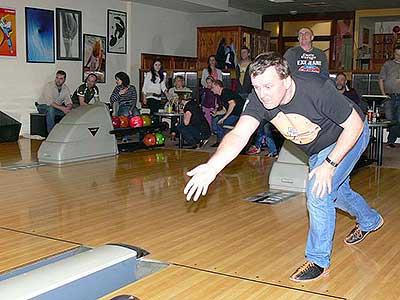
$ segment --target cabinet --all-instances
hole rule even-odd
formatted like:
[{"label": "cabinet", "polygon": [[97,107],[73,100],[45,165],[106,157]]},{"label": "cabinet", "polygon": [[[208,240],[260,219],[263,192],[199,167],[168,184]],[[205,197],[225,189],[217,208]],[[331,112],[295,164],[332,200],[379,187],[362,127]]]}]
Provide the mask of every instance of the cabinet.
[{"label": "cabinet", "polygon": [[260,53],[268,51],[270,46],[270,32],[268,31],[242,26],[220,26],[216,27],[197,27],[197,47],[198,67],[201,69],[207,67],[208,61],[208,57],[211,55],[215,55],[221,40],[225,37],[226,45],[234,44],[236,55],[236,60],[240,59],[240,49],[245,46],[249,48],[251,52],[251,56],[254,58]]},{"label": "cabinet", "polygon": [[373,70],[380,70],[380,69],[384,62],[393,57],[393,49],[396,45],[400,43],[400,36],[392,34],[373,34],[373,43],[372,62],[372,66]]}]

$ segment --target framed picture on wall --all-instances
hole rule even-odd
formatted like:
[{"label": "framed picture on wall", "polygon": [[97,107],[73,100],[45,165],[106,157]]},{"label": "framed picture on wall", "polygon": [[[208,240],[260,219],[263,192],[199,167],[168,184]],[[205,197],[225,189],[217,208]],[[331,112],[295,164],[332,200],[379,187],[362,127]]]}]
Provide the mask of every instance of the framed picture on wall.
[{"label": "framed picture on wall", "polygon": [[126,12],[118,11],[109,9],[107,16],[107,51],[110,53],[127,54],[127,16]]},{"label": "framed picture on wall", "polygon": [[56,36],[57,58],[59,60],[70,60],[77,61],[82,60],[82,14],[80,11],[58,8],[56,8]]},{"label": "framed picture on wall", "polygon": [[16,53],[17,49],[16,44],[16,36],[17,32],[16,23],[16,10],[7,8],[0,8],[0,57],[16,57]]},{"label": "framed picture on wall", "polygon": [[83,34],[83,45],[84,49],[83,58],[83,73],[82,80],[84,81],[88,75],[92,73],[96,74],[99,83],[105,83],[106,79],[106,37],[102,36],[95,35],[89,34]]},{"label": "framed picture on wall", "polygon": [[54,31],[54,11],[36,8],[26,7],[25,8],[26,41],[26,61],[30,63],[55,63]]}]

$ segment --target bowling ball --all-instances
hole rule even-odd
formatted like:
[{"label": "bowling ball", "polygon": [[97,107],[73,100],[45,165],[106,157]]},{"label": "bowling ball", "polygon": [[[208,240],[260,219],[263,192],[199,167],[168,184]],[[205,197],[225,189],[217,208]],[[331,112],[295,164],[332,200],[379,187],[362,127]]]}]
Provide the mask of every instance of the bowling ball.
[{"label": "bowling ball", "polygon": [[143,123],[143,127],[151,126],[152,124],[152,120],[150,116],[148,115],[142,115]]},{"label": "bowling ball", "polygon": [[153,125],[157,125],[159,122],[159,117],[157,116],[151,116],[151,124]]},{"label": "bowling ball", "polygon": [[142,117],[138,116],[132,116],[129,120],[129,124],[131,128],[135,128],[142,127],[143,125],[143,121]]},{"label": "bowling ball", "polygon": [[112,124],[114,128],[119,128],[121,123],[120,119],[118,118],[120,117],[112,117]]},{"label": "bowling ball", "polygon": [[145,135],[143,139],[144,144],[149,147],[149,146],[153,146],[156,145],[156,138],[153,133],[149,133]]},{"label": "bowling ball", "polygon": [[161,133],[157,132],[156,134],[155,132],[156,143],[157,145],[161,145],[165,143],[165,136]]},{"label": "bowling ball", "polygon": [[119,116],[120,122],[121,122],[120,125],[121,128],[127,128],[129,125],[129,121],[128,117],[124,116]]}]

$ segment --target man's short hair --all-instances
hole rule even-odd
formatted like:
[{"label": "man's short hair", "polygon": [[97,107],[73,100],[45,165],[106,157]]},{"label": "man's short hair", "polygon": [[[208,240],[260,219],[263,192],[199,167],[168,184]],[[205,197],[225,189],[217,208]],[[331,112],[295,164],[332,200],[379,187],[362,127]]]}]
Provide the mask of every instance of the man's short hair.
[{"label": "man's short hair", "polygon": [[302,29],[306,29],[310,31],[313,36],[314,36],[314,33],[312,29],[311,28],[306,26],[307,27],[303,27],[299,28],[298,33],[297,31],[298,36],[299,34]]},{"label": "man's short hair", "polygon": [[216,85],[222,88],[224,88],[223,82],[220,80],[215,80],[213,83],[213,85]]},{"label": "man's short hair", "polygon": [[345,77],[346,80],[347,78],[347,77],[345,73],[344,72],[340,72],[336,74],[336,78],[341,75]]},{"label": "man's short hair", "polygon": [[178,78],[179,79],[184,81],[184,77],[181,75],[177,75],[175,78],[175,82]]},{"label": "man's short hair", "polygon": [[276,52],[266,52],[258,55],[254,61],[250,64],[249,71],[250,75],[254,77],[260,75],[265,72],[266,68],[273,66],[281,78],[284,79],[291,75],[289,68],[288,63],[283,56]]},{"label": "man's short hair", "polygon": [[87,79],[92,76],[95,77],[95,78],[97,82],[97,78],[98,79],[96,74],[95,73],[92,73],[88,74],[85,80],[85,81],[89,80]]},{"label": "man's short hair", "polygon": [[400,44],[399,44],[394,47],[394,51],[399,50],[400,50]]},{"label": "man's short hair", "polygon": [[66,72],[62,70],[58,70],[56,73],[56,75],[60,75],[64,76],[64,79],[66,79]]},{"label": "man's short hair", "polygon": [[240,49],[243,50],[247,50],[250,54],[250,49],[246,46],[244,46]]}]

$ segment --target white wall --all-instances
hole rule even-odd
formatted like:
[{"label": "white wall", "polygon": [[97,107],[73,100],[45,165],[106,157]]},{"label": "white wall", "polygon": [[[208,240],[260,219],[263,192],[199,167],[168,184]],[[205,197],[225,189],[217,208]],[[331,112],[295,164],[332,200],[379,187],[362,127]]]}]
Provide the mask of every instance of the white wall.
[{"label": "white wall", "polygon": [[[34,102],[39,96],[44,83],[54,79],[55,73],[58,69],[64,69],[67,73],[67,84],[72,92],[81,83],[82,73],[82,62],[78,61],[56,61],[55,64],[31,63],[26,63],[25,44],[25,6],[32,7],[55,10],[56,7],[72,9],[82,11],[82,32],[106,36],[107,30],[107,25],[106,16],[108,8],[112,8],[117,10],[126,11],[131,4],[117,0],[99,0],[93,1],[71,0],[2,0],[0,7],[16,8],[17,26],[17,59],[0,59],[0,110],[5,112],[11,115],[23,123],[22,133],[29,133],[29,113],[35,111]],[[105,84],[98,84],[100,91],[100,97],[105,100],[108,100],[110,94],[115,85],[114,74],[120,70],[127,71],[128,67],[127,55],[111,54],[107,53],[106,72],[107,77]]]},{"label": "white wall", "polygon": [[135,84],[137,85],[139,79],[140,57],[141,53],[150,53],[197,57],[197,27],[204,26],[215,26],[242,25],[250,27],[260,28],[262,16],[257,14],[247,12],[235,9],[229,9],[228,12],[195,14],[176,11],[138,3],[132,3],[131,31],[132,41],[132,51],[133,55],[131,65],[131,74]]},{"label": "white wall", "polygon": [[67,71],[67,84],[72,91],[81,83],[82,73],[81,75],[82,62],[76,61],[57,61],[53,64],[42,64],[26,63],[25,46],[25,21],[24,10],[25,6],[56,10],[55,7],[73,9],[82,11],[82,32],[106,36],[107,30],[106,13],[109,8],[128,12],[128,55],[111,54],[107,53],[106,78],[106,84],[98,84],[102,100],[107,101],[115,84],[114,79],[114,74],[119,71],[126,71],[131,76],[133,84],[140,90],[138,83],[141,53],[156,53],[169,55],[196,56],[197,43],[196,30],[197,26],[239,25],[260,28],[261,24],[261,15],[231,9],[227,12],[200,14],[193,14],[136,3],[114,0],[2,0],[0,6],[13,8],[17,9],[17,59],[0,59],[0,110],[9,114],[23,123],[22,133],[29,133],[29,113],[35,111],[34,102],[40,95],[43,85],[47,82],[54,79],[55,73],[59,68]]}]

